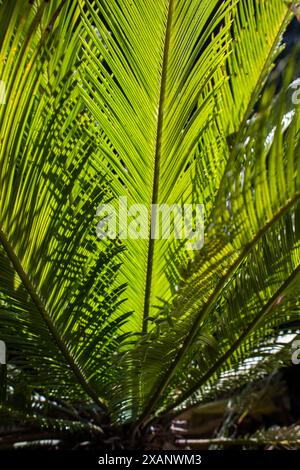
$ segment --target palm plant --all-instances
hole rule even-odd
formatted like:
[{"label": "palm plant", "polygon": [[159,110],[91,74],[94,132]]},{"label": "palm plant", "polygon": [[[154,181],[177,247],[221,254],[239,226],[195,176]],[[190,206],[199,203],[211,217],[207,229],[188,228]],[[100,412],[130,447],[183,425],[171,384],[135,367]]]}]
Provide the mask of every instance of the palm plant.
[{"label": "palm plant", "polygon": [[[258,379],[291,359],[291,345],[281,334],[288,331],[290,340],[297,334],[299,311],[300,231],[300,170],[299,166],[300,116],[296,105],[285,97],[293,77],[293,64],[288,68],[280,94],[268,79],[282,47],[282,36],[293,14],[283,0],[136,0],[0,1],[0,78],[5,85],[5,103],[0,106],[0,339],[7,344],[7,396],[2,408],[2,423],[28,423],[21,440],[31,441],[52,436],[86,433],[102,445],[110,445],[116,436],[123,445],[144,445],[148,430],[171,421],[177,414]],[[97,208],[105,203],[116,204],[120,196],[126,196],[129,204],[203,204],[205,209],[205,237],[202,249],[190,253],[181,239],[152,239],[149,225],[147,239],[97,239]],[[9,434],[0,443],[11,445],[18,437]]]}]

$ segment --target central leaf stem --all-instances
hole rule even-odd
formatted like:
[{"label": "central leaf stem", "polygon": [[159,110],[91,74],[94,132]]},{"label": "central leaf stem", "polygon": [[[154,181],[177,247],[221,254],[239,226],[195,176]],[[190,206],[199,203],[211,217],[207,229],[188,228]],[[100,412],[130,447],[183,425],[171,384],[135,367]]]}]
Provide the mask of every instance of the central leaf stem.
[{"label": "central leaf stem", "polygon": [[[158,107],[157,128],[155,147],[153,183],[152,188],[152,193],[151,208],[158,203],[160,165],[162,148],[162,134],[164,119],[164,112],[166,96],[166,88],[169,53],[170,48],[171,28],[174,5],[174,0],[169,0],[166,25],[166,29],[164,41],[164,49],[161,73],[160,90],[160,94]],[[144,334],[147,333],[147,328],[150,305],[152,283],[154,248],[155,241],[150,234],[152,234],[151,227],[153,221],[151,212],[151,218],[149,230],[149,239],[146,278],[144,304],[143,325],[142,330]]]}]

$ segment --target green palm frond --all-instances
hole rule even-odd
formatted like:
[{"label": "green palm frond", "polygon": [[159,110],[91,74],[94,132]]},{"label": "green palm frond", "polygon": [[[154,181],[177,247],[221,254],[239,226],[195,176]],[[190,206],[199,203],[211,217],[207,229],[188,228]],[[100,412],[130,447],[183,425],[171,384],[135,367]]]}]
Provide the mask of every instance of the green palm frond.
[{"label": "green palm frond", "polygon": [[[174,1],[133,3],[125,1],[120,9],[119,4],[96,2],[86,5],[83,15],[89,39],[83,41],[85,65],[82,75],[82,89],[87,105],[108,137],[110,147],[105,151],[104,170],[112,166],[116,169],[116,175],[111,184],[116,195],[128,196],[128,205],[143,204],[150,209],[151,204],[187,201],[191,198],[190,176],[184,173],[192,152],[215,106],[213,92],[207,93],[195,113],[194,108],[207,87],[207,82],[213,80],[215,69],[224,65],[227,49],[229,22],[222,27],[211,47],[205,48],[205,44],[213,30],[223,21],[230,3],[226,1],[220,9],[218,17],[205,27],[217,3],[207,1],[200,10],[197,2],[179,9]],[[166,266],[166,254],[170,241],[155,242],[148,234],[147,240],[124,241],[127,248],[121,272],[128,285],[127,293],[129,298],[126,307],[133,311],[131,322],[137,331],[146,331],[152,304],[157,302],[157,297],[167,298],[172,287],[164,273]]]},{"label": "green palm frond", "polygon": [[[117,173],[112,182],[116,196],[127,196],[129,204],[162,204],[191,203],[195,196],[192,182],[197,165],[197,191],[200,198],[197,202],[205,202],[205,211],[209,210],[223,174],[226,161],[229,157],[225,136],[245,128],[245,123],[262,87],[279,49],[278,44],[288,17],[288,10],[280,0],[272,3],[260,2],[253,16],[253,1],[239,2],[204,1],[200,5],[197,0],[185,5],[180,2],[166,0],[157,7],[157,2],[123,2],[122,6],[97,2],[85,6],[84,17],[90,40],[84,39],[84,53],[87,63],[83,72],[83,94],[88,106],[109,139],[109,147],[103,150],[105,157],[103,164],[106,170],[111,164]],[[131,321],[136,329],[146,331],[147,319],[158,315],[159,299],[169,300],[176,290],[176,283],[179,279],[178,264],[185,258],[187,262],[192,255],[182,251],[182,243],[151,239],[149,234],[148,241],[124,240],[127,249],[121,271],[128,285],[129,309],[134,311]],[[243,65],[237,70],[236,62],[240,60]],[[207,40],[213,33],[214,41]],[[245,53],[245,43],[249,49]]]},{"label": "green palm frond", "polygon": [[46,387],[54,393],[72,398],[82,395],[82,390],[102,407],[109,373],[107,366],[110,349],[115,350],[122,337],[119,329],[126,317],[115,314],[124,287],[114,284],[118,263],[114,255],[122,248],[114,243],[101,248],[94,236],[94,215],[98,204],[111,198],[104,176],[97,165],[98,150],[94,142],[90,116],[86,113],[78,92],[76,71],[80,46],[79,5],[56,1],[35,3],[28,8],[27,2],[19,1],[3,5],[0,11],[1,33],[1,77],[6,83],[6,105],[0,108],[0,129],[1,134],[0,175],[1,192],[0,196],[1,218],[0,225],[1,339],[5,341],[14,364],[23,369],[29,386]]}]

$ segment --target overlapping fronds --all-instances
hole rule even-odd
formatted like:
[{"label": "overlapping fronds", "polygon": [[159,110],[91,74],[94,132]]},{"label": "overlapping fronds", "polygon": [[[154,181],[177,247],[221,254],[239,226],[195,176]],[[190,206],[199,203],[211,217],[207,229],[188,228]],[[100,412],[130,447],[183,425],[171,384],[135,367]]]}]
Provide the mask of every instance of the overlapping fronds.
[{"label": "overlapping fronds", "polygon": [[[0,337],[6,341],[13,366],[23,371],[30,389],[42,389],[47,396],[59,395],[68,400],[89,395],[101,408],[108,408],[115,422],[134,421],[144,424],[157,415],[190,406],[248,377],[260,377],[286,355],[288,346],[280,340],[285,329],[294,334],[299,316],[299,242],[300,228],[299,113],[295,103],[286,103],[286,90],[293,77],[288,72],[284,90],[274,98],[274,89],[265,83],[281,49],[281,37],[291,15],[283,0],[181,0],[57,1],[46,2],[2,2],[0,10],[0,79],[6,83],[6,104],[0,107],[0,242]],[[203,248],[188,253],[185,241],[169,237],[154,239],[151,232],[151,211],[152,205],[204,203],[205,215],[205,239]],[[127,198],[127,206],[143,204],[149,216],[144,239],[120,235],[121,240],[96,240],[96,208],[107,201],[118,209],[120,197]],[[125,212],[119,213],[120,223],[126,226]]]},{"label": "overlapping fronds", "polygon": [[124,287],[114,284],[118,263],[114,255],[122,249],[116,243],[100,246],[95,235],[95,216],[97,205],[111,197],[105,182],[106,178],[97,164],[99,150],[95,144],[92,119],[86,112],[78,92],[77,79],[77,68],[80,61],[80,11],[76,2],[18,2],[4,2],[0,10],[1,50],[0,76],[6,86],[5,104],[0,106],[0,130],[1,142],[0,165],[0,283],[1,339],[6,342],[9,360],[22,371],[22,380],[30,387],[46,388],[48,393],[54,393],[69,399],[89,396],[100,405],[108,391],[106,385],[111,373],[107,366],[121,338],[120,326],[127,315],[119,316],[115,313]]},{"label": "overlapping fronds", "polygon": [[[213,389],[226,372],[236,373],[246,359],[250,361],[263,356],[272,356],[272,348],[276,349],[276,337],[282,323],[289,322],[297,327],[293,320],[299,318],[298,296],[299,292],[299,176],[298,172],[299,124],[299,114],[295,109],[287,129],[283,135],[283,122],[288,118],[284,113],[284,102],[281,98],[282,112],[278,114],[277,126],[270,134],[264,122],[273,108],[266,105],[255,125],[251,124],[248,129],[248,139],[240,145],[240,149],[228,170],[228,174],[219,193],[217,206],[206,234],[206,244],[190,266],[191,273],[170,305],[165,322],[160,324],[147,338],[141,340],[133,353],[134,360],[129,355],[128,362],[141,369],[141,400],[148,396],[148,414],[154,404],[162,403],[165,396],[170,408],[183,402],[202,387]],[[153,387],[153,375],[159,378]],[[134,371],[132,377],[128,376],[128,387],[134,376]],[[162,363],[161,355],[167,352]]]}]

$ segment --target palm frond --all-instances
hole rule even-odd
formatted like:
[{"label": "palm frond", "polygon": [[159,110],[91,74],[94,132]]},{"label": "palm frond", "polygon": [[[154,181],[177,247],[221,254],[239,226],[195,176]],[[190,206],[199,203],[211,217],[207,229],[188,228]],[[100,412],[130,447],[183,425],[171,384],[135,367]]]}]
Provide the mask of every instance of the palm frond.
[{"label": "palm frond", "polygon": [[36,2],[28,8],[27,3],[16,1],[7,8],[7,2],[0,8],[1,35],[2,33],[0,76],[6,83],[6,105],[0,108],[1,151],[0,158],[0,218],[1,339],[6,342],[11,362],[22,370],[29,387],[46,387],[50,392],[71,398],[89,395],[99,405],[104,406],[109,373],[108,364],[123,335],[119,329],[127,316],[115,313],[124,287],[113,283],[119,265],[114,255],[123,248],[114,242],[100,247],[95,236],[94,214],[99,203],[111,199],[104,177],[97,165],[98,152],[92,132],[87,132],[87,127],[91,128],[91,121],[80,98],[77,85],[77,66],[80,44],[79,6],[75,3],[61,2]]}]

